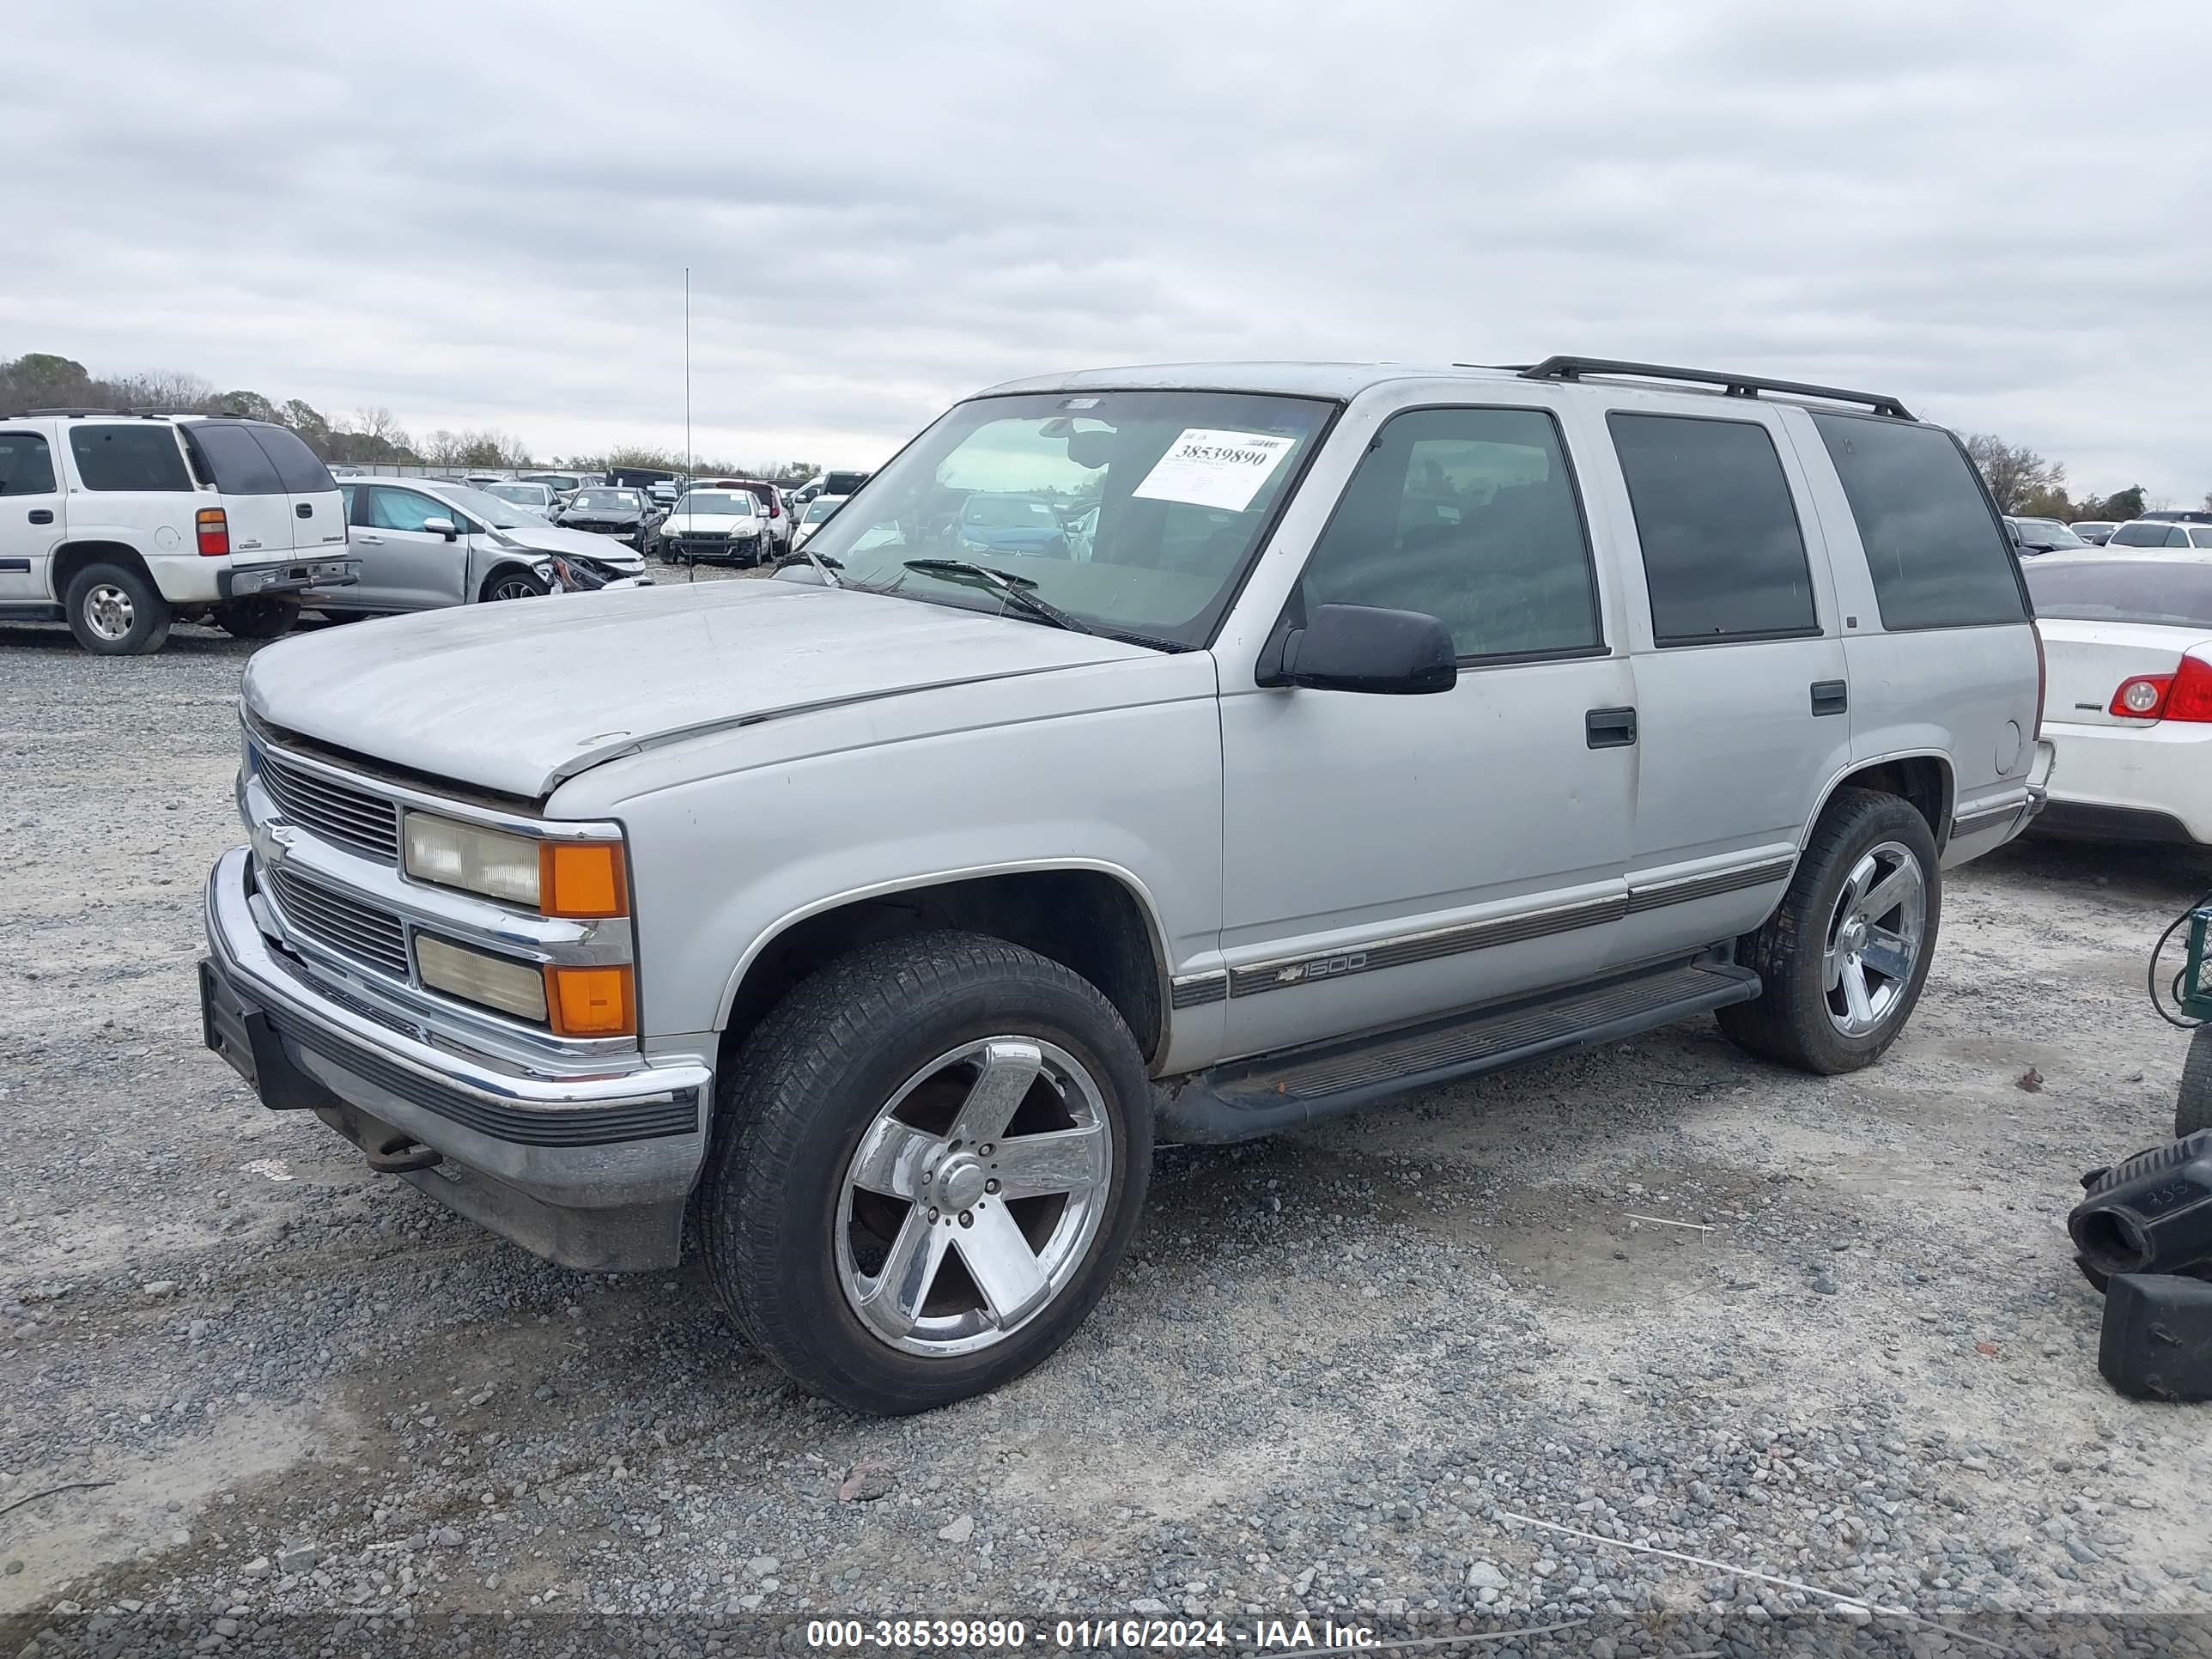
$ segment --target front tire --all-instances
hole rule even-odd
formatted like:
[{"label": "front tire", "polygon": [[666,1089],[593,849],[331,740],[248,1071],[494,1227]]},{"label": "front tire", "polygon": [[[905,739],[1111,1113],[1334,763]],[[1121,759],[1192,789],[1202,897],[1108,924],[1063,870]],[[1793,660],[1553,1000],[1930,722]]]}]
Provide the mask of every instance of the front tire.
[{"label": "front tire", "polygon": [[1848,787],[1837,792],[1817,822],[1781,904],[1759,930],[1738,940],[1738,960],[1759,973],[1764,988],[1759,998],[1717,1011],[1723,1032],[1751,1053],[1818,1074],[1836,1074],[1871,1065],[1899,1035],[1923,987],[1939,931],[1941,880],[1937,848],[1927,822],[1909,801],[1880,792]]},{"label": "front tire", "polygon": [[1067,1340],[1103,1291],[1137,1222],[1150,1170],[1151,1092],[1136,1042],[1112,1005],[1086,980],[1032,951],[991,938],[945,931],[893,939],[857,950],[802,983],[760,1024],[725,1079],[715,1149],[704,1181],[703,1252],[719,1296],[750,1341],[806,1389],[859,1412],[896,1416],[931,1409],[994,1389],[1040,1364]]},{"label": "front tire", "polygon": [[533,573],[524,571],[510,571],[495,575],[487,582],[482,596],[486,603],[542,597],[550,592],[550,587]]},{"label": "front tire", "polygon": [[291,631],[299,619],[301,608],[299,602],[271,596],[258,595],[218,604],[212,613],[213,622],[236,638],[255,641],[273,640]]},{"label": "front tire", "polygon": [[170,631],[172,615],[167,602],[145,576],[124,566],[98,562],[82,568],[68,584],[64,603],[70,628],[82,647],[97,654],[147,654],[160,651]]}]

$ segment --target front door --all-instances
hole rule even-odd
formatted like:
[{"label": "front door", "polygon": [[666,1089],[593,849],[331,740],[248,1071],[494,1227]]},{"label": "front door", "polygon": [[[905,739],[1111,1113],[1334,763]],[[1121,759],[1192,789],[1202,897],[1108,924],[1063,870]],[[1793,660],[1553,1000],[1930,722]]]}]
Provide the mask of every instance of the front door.
[{"label": "front door", "polygon": [[467,544],[456,535],[423,528],[429,520],[442,520],[459,526],[465,517],[459,510],[421,491],[398,485],[377,483],[369,485],[366,524],[353,533],[352,549],[362,559],[361,580],[352,602],[368,608],[413,611],[464,602],[469,562]]},{"label": "front door", "polygon": [[1227,1052],[1253,1054],[1417,1018],[1586,976],[1603,961],[1625,902],[1637,760],[1632,673],[1626,652],[1607,639],[1599,576],[1566,448],[1553,415],[1529,405],[1410,409],[1387,420],[1369,447],[1289,601],[1293,616],[1328,602],[1388,607],[1438,616],[1454,633],[1461,673],[1453,690],[1429,696],[1372,696],[1303,689],[1255,689],[1223,696],[1225,822],[1223,954],[1228,968]]},{"label": "front door", "polygon": [[52,552],[65,533],[64,507],[48,437],[26,428],[0,427],[0,604],[35,603],[63,597],[47,592]]}]

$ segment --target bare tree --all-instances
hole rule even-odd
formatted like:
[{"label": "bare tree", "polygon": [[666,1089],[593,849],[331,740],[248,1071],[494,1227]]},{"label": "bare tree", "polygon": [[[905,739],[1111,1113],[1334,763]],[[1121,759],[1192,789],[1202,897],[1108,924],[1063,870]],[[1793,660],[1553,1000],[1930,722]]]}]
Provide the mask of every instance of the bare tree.
[{"label": "bare tree", "polygon": [[1994,434],[1975,434],[1966,440],[1967,452],[1986,483],[2001,511],[2009,514],[2025,512],[2038,495],[2046,508],[2063,501],[2064,466],[2050,462],[2027,447],[2010,445]]}]

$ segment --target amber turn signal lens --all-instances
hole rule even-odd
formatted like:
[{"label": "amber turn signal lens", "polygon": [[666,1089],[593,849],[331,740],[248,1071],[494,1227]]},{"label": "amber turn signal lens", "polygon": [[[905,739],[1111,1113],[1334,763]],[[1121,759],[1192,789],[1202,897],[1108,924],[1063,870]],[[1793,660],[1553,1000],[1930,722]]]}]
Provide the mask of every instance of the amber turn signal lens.
[{"label": "amber turn signal lens", "polygon": [[617,917],[628,914],[621,848],[616,842],[546,842],[540,844],[540,913],[547,916],[586,919]]},{"label": "amber turn signal lens", "polygon": [[549,1011],[554,1032],[564,1036],[596,1037],[634,1035],[635,1024],[633,969],[629,967],[546,967]]}]

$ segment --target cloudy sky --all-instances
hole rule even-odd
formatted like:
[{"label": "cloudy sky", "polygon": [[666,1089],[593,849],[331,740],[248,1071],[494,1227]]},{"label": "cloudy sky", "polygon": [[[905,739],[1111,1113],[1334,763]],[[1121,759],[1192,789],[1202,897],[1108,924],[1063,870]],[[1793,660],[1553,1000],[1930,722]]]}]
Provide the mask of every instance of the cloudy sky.
[{"label": "cloudy sky", "polygon": [[1934,418],[2034,445],[2099,491],[2135,482],[2190,505],[2212,486],[2212,97],[2179,71],[2212,49],[2208,4],[1573,3],[1025,3],[353,7],[15,0],[7,9],[9,167],[0,355],[52,349],[105,373],[168,368],[342,412],[386,404],[409,429],[495,426],[550,454],[683,440],[684,267],[690,267],[694,444],[723,457],[872,465],[951,398],[1001,379],[1066,366],[1230,357],[1510,362],[1563,350],[1753,369],[1893,392]]}]

